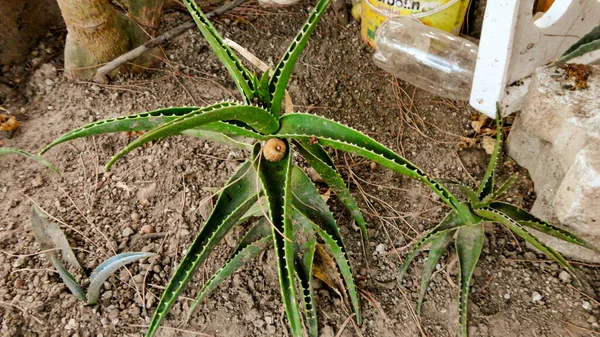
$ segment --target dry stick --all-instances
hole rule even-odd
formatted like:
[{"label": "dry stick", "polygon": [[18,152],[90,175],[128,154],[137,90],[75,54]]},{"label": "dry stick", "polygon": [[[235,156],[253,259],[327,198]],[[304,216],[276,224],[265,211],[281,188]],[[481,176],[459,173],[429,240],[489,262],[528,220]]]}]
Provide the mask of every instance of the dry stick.
[{"label": "dry stick", "polygon": [[[149,51],[171,39],[181,35],[188,30],[195,27],[195,22],[192,20],[178,26],[145,43],[107,63],[98,69],[93,80],[99,83],[108,83],[108,75],[123,64],[130,62]],[[210,12],[205,14],[207,18],[220,15],[248,1],[249,0],[234,0]]]}]

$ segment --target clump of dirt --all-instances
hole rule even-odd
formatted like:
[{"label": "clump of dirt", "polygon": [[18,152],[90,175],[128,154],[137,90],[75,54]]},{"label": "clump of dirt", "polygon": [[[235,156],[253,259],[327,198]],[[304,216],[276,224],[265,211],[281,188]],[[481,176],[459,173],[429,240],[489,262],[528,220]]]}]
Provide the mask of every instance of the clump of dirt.
[{"label": "clump of dirt", "polygon": [[[39,165],[20,157],[0,157],[0,332],[6,336],[142,336],[164,286],[204,221],[204,202],[250,154],[193,138],[172,137],[129,154],[105,174],[101,166],[130,140],[128,134],[115,134],[78,140],[58,146],[44,156],[63,172],[61,179]],[[321,336],[355,336],[456,336],[457,328],[456,258],[451,254],[443,258],[434,274],[420,319],[414,313],[424,255],[416,259],[401,287],[394,279],[411,242],[441,219],[446,209],[428,189],[358,157],[332,152],[368,220],[371,242],[364,257],[359,232],[342,205],[333,198],[329,199],[346,243],[359,286],[368,295],[362,299],[365,321],[361,328],[347,322],[349,314],[336,294],[319,281],[315,281]],[[471,137],[471,110],[466,103],[444,100],[415,89],[382,72],[370,62],[371,50],[361,42],[357,23],[340,26],[331,10],[317,29],[292,78],[289,90],[297,109],[329,117],[363,131],[434,175],[474,184],[483,174],[489,157],[481,147],[458,150],[463,137]],[[60,71],[60,57],[35,70],[21,95],[3,106],[18,116],[20,125],[11,138],[1,135],[4,145],[35,152],[64,132],[92,121],[174,105],[202,105],[233,97],[234,85],[199,33],[193,31],[167,45],[168,65],[107,85],[67,82]],[[598,303],[579,292],[557,266],[528,249],[504,229],[490,226],[470,297],[471,336],[587,336],[597,330]],[[287,336],[287,327],[280,299],[273,253],[269,251],[230,278],[185,322],[190,301],[207,277],[219,267],[243,234],[246,227],[235,229],[193,279],[182,297],[174,306],[159,334],[163,336],[195,336],[199,333],[216,336]],[[159,255],[124,268],[106,282],[99,305],[91,308],[76,300],[68,291],[34,242],[27,217],[34,202],[59,221],[83,266],[89,272],[109,255],[125,251],[153,251]],[[279,9],[257,9],[253,4],[218,20],[217,29],[270,64],[274,64],[307,16],[308,9],[305,5]],[[521,178],[506,197],[508,201],[528,207],[534,198],[532,181],[507,158],[500,167],[500,181],[519,170]],[[596,288],[600,279],[597,266],[578,265]],[[185,16],[175,13],[166,16],[169,26],[184,20]],[[155,233],[146,235],[150,225]]]}]

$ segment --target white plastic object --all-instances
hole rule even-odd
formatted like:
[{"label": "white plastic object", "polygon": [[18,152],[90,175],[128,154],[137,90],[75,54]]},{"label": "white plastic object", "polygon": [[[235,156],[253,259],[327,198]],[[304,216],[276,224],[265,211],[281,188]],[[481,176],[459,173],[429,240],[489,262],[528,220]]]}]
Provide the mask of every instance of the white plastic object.
[{"label": "white plastic object", "polygon": [[403,16],[389,19],[378,28],[375,42],[378,50],[373,57],[374,62],[382,69],[417,87],[443,97],[462,100],[469,100],[477,55],[477,46],[469,41],[439,29],[428,26],[414,18]]},{"label": "white plastic object", "polygon": [[[600,22],[600,0],[555,0],[550,9],[539,18],[535,20],[532,13],[534,0],[494,0],[487,2],[479,47],[479,52],[470,100],[470,104],[476,109],[491,117],[495,116],[497,100],[502,103],[504,115],[509,114],[520,109],[528,89],[530,78],[536,68],[553,61],[581,37],[590,31]],[[591,53],[571,63],[579,62],[588,63],[600,58],[599,53]]]}]

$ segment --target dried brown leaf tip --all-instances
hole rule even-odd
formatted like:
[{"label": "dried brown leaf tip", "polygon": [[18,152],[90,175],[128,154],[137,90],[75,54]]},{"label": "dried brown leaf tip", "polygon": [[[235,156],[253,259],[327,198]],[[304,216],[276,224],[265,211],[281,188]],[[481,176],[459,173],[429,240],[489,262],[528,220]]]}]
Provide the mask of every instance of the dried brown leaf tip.
[{"label": "dried brown leaf tip", "polygon": [[0,114],[0,131],[12,131],[16,130],[19,126],[19,123],[16,118],[17,117]]},{"label": "dried brown leaf tip", "polygon": [[574,90],[587,89],[588,85],[587,81],[589,76],[591,72],[589,66],[582,64],[567,64],[569,63],[561,65],[557,67],[565,71],[564,76],[565,81],[562,85],[563,88],[570,90]]}]

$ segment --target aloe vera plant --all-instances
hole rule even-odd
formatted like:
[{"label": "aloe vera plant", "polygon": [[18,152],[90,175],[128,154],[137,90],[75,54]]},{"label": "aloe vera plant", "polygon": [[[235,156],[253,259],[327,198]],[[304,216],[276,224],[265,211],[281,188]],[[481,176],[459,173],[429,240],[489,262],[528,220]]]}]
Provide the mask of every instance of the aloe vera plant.
[{"label": "aloe vera plant", "polygon": [[33,160],[45,166],[53,171],[57,174],[60,174],[58,170],[49,162],[42,158],[33,154],[29,153],[19,149],[6,147],[0,147],[0,155],[15,154],[23,156]]},{"label": "aloe vera plant", "polygon": [[[242,100],[217,103],[206,107],[173,107],[96,122],[68,132],[47,146],[41,153],[60,143],[82,137],[120,131],[147,131],[114,156],[106,165],[107,170],[122,156],[148,142],[174,135],[184,135],[203,138],[251,150],[252,156],[238,168],[221,191],[213,210],[194,240],[163,293],[151,320],[146,336],[153,336],[170,309],[196,270],[208,257],[213,249],[231,229],[255,215],[263,216],[247,233],[228,261],[201,288],[192,309],[228,276],[269,246],[274,247],[282,300],[292,336],[303,336],[302,312],[309,336],[318,336],[316,310],[311,284],[318,236],[335,261],[357,322],[361,325],[362,319],[358,294],[345,247],[334,217],[306,174],[292,162],[292,150],[296,150],[320,175],[350,212],[361,230],[364,240],[368,241],[366,223],[355,201],[324,147],[354,153],[426,185],[451,209],[449,217],[423,239],[419,247],[444,234],[448,240],[453,232],[459,232],[461,263],[465,276],[460,281],[467,286],[483,241],[482,220],[500,217],[507,212],[499,206],[488,202],[494,172],[486,175],[484,187],[477,195],[481,203],[461,203],[444,185],[398,154],[364,134],[334,121],[307,113],[282,113],[285,91],[296,62],[320,19],[327,9],[330,0],[320,0],[278,63],[260,76],[246,69],[192,0],[183,0],[202,33],[219,59],[231,74]],[[536,226],[551,234],[565,236],[564,232],[540,221]],[[523,220],[528,215],[521,210],[511,208],[527,225],[539,222]],[[466,291],[460,295],[466,308]],[[463,315],[466,322],[466,310]]]},{"label": "aloe vera plant", "polygon": [[417,305],[417,312],[420,312],[430,279],[441,256],[453,240],[458,258],[459,278],[459,294],[460,336],[467,336],[468,310],[468,296],[473,272],[481,253],[484,241],[484,226],[486,222],[499,224],[516,234],[569,272],[588,295],[594,295],[593,290],[568,261],[560,254],[540,241],[530,230],[535,230],[567,242],[587,248],[599,254],[598,249],[572,233],[542,220],[522,209],[499,200],[517,180],[517,175],[512,175],[495,191],[495,171],[503,139],[502,123],[500,107],[498,107],[496,121],[496,143],[489,164],[479,187],[475,190],[458,182],[442,179],[436,179],[437,182],[458,187],[467,197],[464,207],[450,211],[438,225],[424,234],[409,254],[399,272],[398,281],[402,280],[410,264],[421,249],[430,244],[430,246],[423,273]]}]

